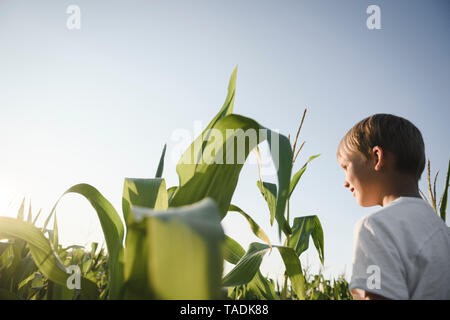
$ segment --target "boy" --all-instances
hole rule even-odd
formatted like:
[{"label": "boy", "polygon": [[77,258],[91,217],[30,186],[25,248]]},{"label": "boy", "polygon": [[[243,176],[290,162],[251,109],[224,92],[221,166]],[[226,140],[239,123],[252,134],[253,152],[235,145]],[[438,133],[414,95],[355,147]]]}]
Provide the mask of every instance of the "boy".
[{"label": "boy", "polygon": [[360,206],[365,207],[380,205],[382,208],[362,218],[355,226],[354,233],[353,270],[349,287],[354,299],[450,299],[450,230],[445,223],[421,197],[418,188],[418,183],[425,166],[425,149],[421,133],[413,124],[406,119],[389,114],[375,114],[361,121],[348,131],[339,144],[337,152],[338,161],[345,172],[345,187],[350,190]]}]

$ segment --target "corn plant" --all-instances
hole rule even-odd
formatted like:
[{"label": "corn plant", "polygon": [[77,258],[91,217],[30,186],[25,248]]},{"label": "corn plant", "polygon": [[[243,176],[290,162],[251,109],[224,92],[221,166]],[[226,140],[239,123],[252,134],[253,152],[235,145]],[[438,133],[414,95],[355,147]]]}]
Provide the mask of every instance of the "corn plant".
[{"label": "corn plant", "polygon": [[448,191],[450,175],[450,159],[449,161],[447,173],[443,192],[440,199],[438,205],[436,205],[436,182],[439,171],[437,172],[434,179],[433,190],[431,186],[430,167],[430,161],[428,158],[427,165],[427,170],[428,188],[430,199],[429,201],[424,193],[419,189],[422,196],[433,208],[436,213],[440,215],[440,217],[446,222],[446,213],[447,205]]},{"label": "corn plant", "polygon": [[348,283],[345,279],[343,275],[336,279],[330,280],[326,280],[320,271],[318,275],[305,275],[306,283],[305,287],[306,291],[306,300],[351,300],[352,298],[348,287]]},{"label": "corn plant", "polygon": [[[201,134],[185,151],[176,167],[180,184],[167,188],[163,175],[165,146],[154,179],[125,178],[122,199],[122,216],[124,223],[114,207],[96,188],[87,184],[78,184],[71,187],[58,199],[46,220],[42,229],[20,219],[0,217],[0,239],[15,239],[21,243],[26,243],[37,269],[47,280],[46,292],[38,298],[57,299],[211,299],[223,297],[224,292],[221,288],[247,284],[260,298],[277,299],[272,283],[263,277],[259,271],[259,266],[265,253],[275,247],[279,250],[286,267],[286,275],[299,298],[305,298],[304,281],[299,256],[307,248],[310,234],[323,262],[323,236],[319,220],[315,216],[295,218],[292,227],[289,222],[289,208],[286,219],[285,213],[291,195],[307,164],[291,178],[293,163],[293,151],[288,138],[261,125],[252,119],[233,113],[237,67],[230,77],[227,96],[224,105]],[[279,237],[284,232],[286,239],[284,246],[272,246],[266,234],[247,213],[231,203],[241,170],[251,150],[255,149],[263,140],[268,142],[277,172],[278,185],[260,182],[260,188],[268,203],[271,221],[277,220]],[[56,220],[56,207],[65,194],[75,193],[87,199],[96,211],[104,234],[108,255],[105,263],[98,266],[98,272],[90,272],[98,264],[84,252],[73,250],[69,253],[59,247]],[[221,221],[229,211],[237,212],[246,218],[252,231],[266,243],[252,243],[246,252],[236,241],[224,235]],[[67,263],[75,262],[82,265],[81,291],[72,293],[66,286],[68,275],[62,259]],[[256,139],[244,139],[243,153],[238,154],[234,141],[239,140],[241,132],[256,131]],[[223,258],[237,266],[222,279]],[[49,233],[46,227],[53,216],[54,227]],[[10,286],[6,292],[16,292],[18,288]],[[219,140],[216,133],[225,138]],[[16,255],[18,261],[24,257]]]},{"label": "corn plant", "polygon": [[[90,270],[84,268],[86,277],[81,280],[84,290],[75,292],[67,290],[64,280],[66,276],[64,262],[59,258],[72,255],[68,248],[62,248],[58,243],[57,223],[55,218],[53,229],[46,229],[47,223],[41,228],[37,228],[35,224],[41,211],[33,218],[30,204],[28,216],[25,221],[24,214],[24,199],[18,212],[17,218],[0,217],[0,238],[8,239],[8,242],[0,242],[0,299],[59,299],[63,298],[70,299],[74,298],[89,299],[94,299],[98,297],[98,292],[93,275],[99,265],[91,265]],[[95,260],[99,262],[99,255]],[[92,248],[97,247],[94,243]]]},{"label": "corn plant", "polygon": [[[45,294],[45,290],[43,290],[45,286],[43,274],[39,272],[37,267],[30,252],[30,248],[26,244],[26,242],[20,239],[11,239],[0,243],[0,299],[37,299],[41,297]],[[24,212],[25,198],[18,211],[17,220],[24,221]],[[31,204],[27,219],[27,223],[32,223]]]},{"label": "corn plant", "polygon": [[[278,172],[285,171],[284,181],[288,187],[283,191],[284,197],[279,196],[282,185],[279,179],[279,185],[263,181],[261,175],[261,165],[259,149],[255,149],[259,165],[260,179],[256,184],[267,203],[270,215],[270,225],[276,219],[281,227],[279,227],[279,237],[281,230],[285,236],[284,245],[272,245],[265,232],[253,222],[251,224],[254,234],[266,243],[251,243],[244,255],[244,250],[236,243],[230,239],[226,242],[228,251],[226,256],[227,260],[236,266],[224,277],[224,286],[234,287],[249,284],[246,289],[250,294],[262,299],[278,299],[274,289],[273,283],[268,282],[260,273],[259,268],[262,262],[264,255],[275,247],[279,252],[286,268],[284,285],[282,290],[281,299],[287,299],[288,279],[298,299],[305,299],[305,281],[299,256],[309,247],[309,238],[312,238],[322,264],[324,259],[324,251],[323,232],[318,216],[295,217],[291,226],[290,221],[290,213],[289,200],[300,179],[306,170],[308,163],[320,155],[311,156],[301,169],[291,177],[291,170],[300,151],[304,144],[295,152],[299,135],[306,112],[305,108],[292,150],[289,145],[288,152],[285,153],[286,160]],[[244,213],[238,207],[232,206],[229,210]],[[283,201],[283,211],[278,211],[281,201]],[[235,296],[235,292],[231,288],[228,295]],[[288,207],[284,218],[284,206]],[[283,217],[276,216],[283,212]]]}]

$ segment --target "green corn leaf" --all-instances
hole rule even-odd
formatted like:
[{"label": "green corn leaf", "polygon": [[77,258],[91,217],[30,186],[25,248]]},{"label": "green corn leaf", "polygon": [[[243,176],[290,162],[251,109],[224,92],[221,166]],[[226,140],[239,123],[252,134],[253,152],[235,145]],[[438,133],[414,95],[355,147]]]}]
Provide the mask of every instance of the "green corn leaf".
[{"label": "green corn leaf", "polygon": [[14,276],[14,280],[15,286],[13,287],[18,287],[16,288],[20,289],[20,284],[23,280],[27,278],[29,274],[35,272],[33,271],[37,271],[37,268],[34,262],[33,258],[31,254],[27,254],[24,258],[20,259],[19,263],[18,268],[15,269]]},{"label": "green corn leaf", "polygon": [[450,175],[450,159],[447,172],[445,185],[443,194],[442,195],[440,202],[440,215],[443,220],[446,221],[446,211],[447,205],[448,191]]},{"label": "green corn leaf", "polygon": [[217,299],[220,295],[220,287],[223,268],[223,257],[222,252],[224,235],[220,220],[220,216],[216,205],[212,199],[205,199],[200,202],[186,207],[172,208],[162,212],[134,206],[132,210],[136,217],[141,217],[146,224],[147,228],[146,244],[148,248],[148,275],[150,286],[154,291],[156,298],[161,299]]},{"label": "green corn leaf", "polygon": [[53,211],[51,211],[45,220],[43,225],[41,229],[41,231],[45,233],[46,231],[47,233],[47,227],[50,221],[50,219],[53,215]]},{"label": "green corn leaf", "polygon": [[264,182],[261,186],[261,181],[257,181],[257,185],[261,193],[265,199],[269,209],[270,215],[270,224],[273,225],[274,217],[275,219],[276,209],[277,187],[277,185],[272,183]]},{"label": "green corn leaf", "polygon": [[54,218],[53,235],[51,242],[55,251],[56,250],[58,249],[58,234],[57,217],[55,212]]},{"label": "green corn leaf", "polygon": [[317,155],[311,156],[308,160],[303,166],[293,177],[290,184],[289,197],[290,197],[295,188],[304,172],[305,172],[308,163],[319,156],[321,155],[319,154]]},{"label": "green corn leaf", "polygon": [[30,201],[28,213],[27,220],[27,222],[31,223],[32,221],[32,214],[31,201]]},{"label": "green corn leaf", "polygon": [[323,232],[319,218],[315,215],[311,216],[298,217],[294,218],[293,227],[293,232],[288,241],[285,245],[289,247],[294,249],[297,255],[300,256],[302,252],[308,249],[309,245],[309,240],[310,236],[313,238],[314,244],[319,255],[322,265],[324,262],[324,243]]},{"label": "green corn leaf", "polygon": [[7,238],[5,239],[11,240],[4,251],[0,257],[0,287],[6,288],[11,291],[14,291],[23,277],[25,260],[30,260],[27,257],[29,249],[26,246],[26,242],[18,238],[6,237],[2,237],[1,232],[0,231],[0,239]]},{"label": "green corn leaf", "polygon": [[[274,283],[270,282],[263,276],[259,270],[258,270],[256,274],[252,280],[247,284],[247,290],[257,297],[262,300],[279,300],[279,298],[275,291]],[[241,258],[245,255],[245,251],[240,244],[231,238],[225,235],[224,250],[224,256],[225,260],[233,264],[237,264]]]},{"label": "green corn leaf", "polygon": [[[292,151],[289,141],[286,137],[261,126],[255,120],[232,114],[234,101],[236,82],[236,68],[230,79],[228,90],[228,95],[222,108],[201,134],[184,153],[177,166],[177,171],[180,181],[178,190],[171,199],[170,206],[175,207],[191,204],[197,202],[206,197],[211,197],[217,202],[222,218],[226,214],[236,187],[240,171],[249,153],[253,149],[261,142],[267,139],[277,171],[278,189],[275,217],[278,223],[278,232],[281,240],[281,230],[287,235],[291,232],[289,225],[284,217],[292,167]],[[246,148],[237,148],[233,140],[243,138],[245,142],[240,141]],[[245,135],[256,132],[256,141],[250,138],[246,141]],[[237,155],[236,150],[242,151],[238,149],[245,149],[243,159]],[[233,134],[229,134],[228,130],[232,130]],[[214,150],[214,156],[210,152]]]},{"label": "green corn leaf", "polygon": [[99,252],[95,257],[94,260],[95,258],[94,264],[95,268],[97,268],[100,260],[104,255],[104,248],[102,247]]},{"label": "green corn leaf", "polygon": [[40,230],[29,223],[16,219],[5,217],[0,217],[0,237],[11,239],[20,239],[28,243],[32,257],[36,265],[42,273],[51,280],[64,285],[66,284],[67,276],[65,268],[52,249],[48,240],[44,236]]},{"label": "green corn leaf", "polygon": [[242,258],[238,262],[234,268],[224,277],[222,283],[224,287],[232,286],[236,286],[248,283],[252,280],[259,269],[262,262],[264,256],[267,252],[270,247],[265,244],[257,243],[255,242],[250,244],[249,248]]},{"label": "green corn leaf", "polygon": [[177,190],[178,188],[177,186],[173,186],[168,189],[167,190],[169,205],[170,205],[171,201],[173,197],[173,196]]},{"label": "green corn leaf", "polygon": [[[0,258],[0,271],[4,271],[8,269],[12,266],[14,258],[14,252],[13,245],[14,247],[14,242],[10,242],[4,243],[0,243],[1,244],[5,246],[0,246],[1,249],[2,247]],[[10,280],[4,274],[0,279],[0,283]],[[5,286],[4,283],[3,286]]]},{"label": "green corn leaf", "polygon": [[196,138],[183,154],[176,168],[179,178],[179,185],[182,186],[186,184],[193,176],[196,170],[196,159],[200,158],[205,145],[203,138],[208,130],[214,127],[218,121],[227,115],[232,114],[235,98],[236,82],[237,66],[236,66],[230,78],[228,88],[228,94],[222,107],[205,129],[200,136]]},{"label": "green corn leaf", "polygon": [[[50,296],[47,297],[47,300],[73,300],[78,294],[77,292],[73,290],[69,290],[65,285],[60,285],[55,283],[49,284],[54,288],[52,288]],[[85,299],[88,300],[93,300],[96,298],[92,298],[90,299]],[[84,287],[82,284],[82,289],[84,292]]]},{"label": "green corn leaf", "polygon": [[122,203],[122,207],[124,218],[127,226],[133,223],[133,216],[130,214],[132,206],[138,206],[148,208],[153,208],[157,210],[164,210],[168,208],[168,195],[166,188],[165,180],[161,178],[149,179],[125,178],[124,183]]},{"label": "green corn leaf", "polygon": [[[264,256],[270,248],[269,246],[259,243],[251,243],[248,250],[235,266],[223,279],[223,286],[236,286],[246,284],[253,280],[258,272]],[[304,299],[305,297],[304,292],[305,280],[303,275],[299,258],[296,256],[296,252],[291,248],[282,246],[272,246],[278,249],[285,265],[286,269],[286,273],[291,281],[291,284],[294,290],[300,299]],[[252,285],[254,287],[260,283],[267,286],[268,285],[263,283],[262,276],[256,276],[258,277]],[[271,292],[270,288],[263,288],[265,293],[270,296],[276,294]]]},{"label": "green corn leaf", "polygon": [[135,217],[133,213],[133,207],[139,207],[158,210],[166,210],[168,207],[168,193],[167,195],[165,180],[160,178],[150,179],[134,179],[126,178],[124,184],[122,203],[123,212],[127,226],[127,232],[124,256],[125,287],[124,294],[126,299],[143,299],[152,298],[152,294],[147,277],[148,261],[148,255],[146,241],[146,224],[142,221],[141,217]]},{"label": "green corn leaf", "polygon": [[91,250],[90,255],[91,259],[95,259],[95,252],[96,252],[98,247],[98,243],[96,242],[92,242],[91,245]]},{"label": "green corn leaf", "polygon": [[268,279],[263,276],[258,270],[255,276],[247,285],[247,291],[252,293],[260,300],[279,300],[279,298],[275,291],[275,286],[273,282],[268,281]]},{"label": "green corn leaf", "polygon": [[32,222],[33,225],[35,225],[37,221],[37,220],[39,217],[42,211],[41,209],[40,209],[35,217]]},{"label": "green corn leaf", "polygon": [[41,274],[37,272],[34,275],[34,277],[31,282],[31,288],[36,289],[41,289],[44,287],[45,283],[45,277]]},{"label": "green corn leaf", "polygon": [[303,275],[301,266],[300,261],[296,253],[292,248],[287,247],[283,247],[279,246],[278,249],[285,265],[286,269],[286,273],[288,277],[291,282],[291,286],[297,295],[300,300],[305,300],[305,280]]},{"label": "green corn leaf", "polygon": [[[278,190],[275,217],[279,226],[279,237],[282,230],[286,235],[291,233],[290,228],[284,216],[292,166],[292,150],[289,142],[286,137],[261,126],[252,119],[233,114],[220,119],[215,125],[215,138],[208,140],[202,160],[197,166],[191,179],[181,186],[173,197],[170,205],[174,207],[195,203],[206,197],[212,197],[216,202],[223,218],[228,209],[237,184],[240,172],[249,153],[257,144],[267,139],[277,171],[278,183]],[[236,150],[238,145],[233,141],[237,138],[239,146],[244,146],[245,140],[245,147],[240,156]],[[245,139],[245,132],[255,133],[252,139]],[[214,151],[214,155],[210,152]]]},{"label": "green corn leaf", "polygon": [[164,167],[164,159],[166,151],[167,144],[165,144],[163,149],[159,164],[157,170],[155,177],[156,178],[161,178],[162,176],[163,171]]},{"label": "green corn leaf", "polygon": [[123,283],[123,247],[124,227],[120,218],[113,206],[111,204],[97,189],[90,185],[86,184],[77,184],[68,189],[58,200],[55,204],[46,222],[46,224],[54,212],[57,205],[64,195],[71,193],[75,193],[83,196],[88,200],[95,210],[101,224],[107,247],[109,255],[108,263],[109,275],[108,273],[110,289],[109,296],[112,299],[118,299],[120,296]]},{"label": "green corn leaf", "polygon": [[35,273],[33,272],[29,274],[28,277],[27,277],[19,283],[18,288],[19,290],[26,285],[31,281],[34,279],[35,275]]},{"label": "green corn leaf", "polygon": [[[44,275],[51,281],[59,285],[66,290],[71,291],[66,288],[68,275],[64,266],[57,255],[52,249],[49,241],[45,238],[43,233],[31,223],[7,217],[0,217],[0,238],[15,239],[20,239],[28,244],[33,260],[40,272]],[[98,297],[96,285],[83,277],[81,279],[81,290],[80,294],[83,299],[95,299]],[[18,286],[26,279],[26,272],[16,271],[24,275],[18,277],[19,281]]]},{"label": "green corn leaf", "polygon": [[233,239],[225,235],[225,240],[223,245],[224,253],[224,259],[229,262],[236,265],[245,253],[245,251],[240,244]]},{"label": "green corn leaf", "polygon": [[87,274],[90,270],[92,266],[93,261],[94,260],[90,259],[86,261],[82,264],[81,271],[83,274]]},{"label": "green corn leaf", "polygon": [[[0,242],[0,257],[3,253],[3,252],[13,244],[13,242]],[[3,267],[2,263],[1,265],[0,263],[0,268]]]},{"label": "green corn leaf", "polygon": [[263,182],[261,173],[262,169],[262,163],[260,151],[257,145],[253,150],[256,156],[258,165],[259,181],[257,181],[257,185],[267,204],[269,209],[270,215],[270,224],[273,225],[274,217],[275,219],[276,210],[277,188],[276,184],[265,182]]},{"label": "green corn leaf", "polygon": [[17,219],[22,220],[24,220],[24,211],[25,201],[25,197],[24,197],[18,212]]},{"label": "green corn leaf", "polygon": [[66,285],[61,285],[54,283],[53,285],[51,297],[47,297],[48,300],[75,300],[73,299],[82,300],[96,300],[99,298],[97,285],[93,281],[83,277],[81,279],[81,288],[79,291],[73,290],[68,289]]},{"label": "green corn leaf", "polygon": [[229,212],[237,212],[241,214],[248,222],[252,231],[254,234],[256,236],[262,240],[266,243],[271,247],[271,244],[269,239],[267,235],[261,227],[246,213],[240,208],[232,204],[231,204],[229,208]]}]

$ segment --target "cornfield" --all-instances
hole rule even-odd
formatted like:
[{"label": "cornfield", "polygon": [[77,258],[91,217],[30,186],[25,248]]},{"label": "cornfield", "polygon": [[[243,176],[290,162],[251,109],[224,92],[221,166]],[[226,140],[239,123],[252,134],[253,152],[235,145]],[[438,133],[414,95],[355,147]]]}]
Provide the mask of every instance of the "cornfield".
[{"label": "cornfield", "polygon": [[[189,146],[176,166],[179,182],[178,186],[167,186],[163,174],[166,145],[163,150],[154,179],[124,178],[122,201],[122,220],[116,208],[93,186],[86,184],[74,185],[62,194],[47,217],[42,228],[35,225],[40,212],[35,216],[30,205],[27,213],[23,201],[16,218],[0,217],[0,274],[0,299],[46,300],[73,299],[293,299],[351,299],[345,279],[325,280],[322,274],[310,276],[301,265],[300,257],[308,248],[311,239],[322,264],[324,263],[324,236],[319,218],[315,216],[290,217],[290,199],[309,163],[320,155],[312,155],[297,172],[293,172],[294,164],[303,145],[297,147],[298,138],[306,112],[305,110],[293,144],[288,137],[266,128],[252,119],[233,113],[237,67],[229,79],[228,92],[224,104],[202,133]],[[261,178],[256,182],[255,197],[260,193],[267,205],[271,227],[276,223],[280,244],[275,244],[247,212],[231,202],[239,179],[240,172],[251,150],[260,158],[258,145],[267,140],[277,174],[277,184],[266,182]],[[106,245],[106,250],[93,243],[90,249],[77,246],[65,248],[58,242],[58,228],[55,210],[59,202],[69,193],[82,195],[95,209],[101,225]],[[221,221],[229,212],[237,212],[248,221],[249,229],[261,242],[252,242],[246,250],[236,241],[224,233]],[[261,274],[260,267],[266,254],[274,249],[278,250],[285,266],[284,283],[279,284]],[[238,137],[238,132],[249,130],[256,132],[256,139],[244,140],[243,161],[235,148],[228,148]],[[209,139],[212,128],[226,139]],[[235,266],[223,276],[224,260]],[[212,157],[217,161],[206,161]],[[232,129],[234,134],[226,135]]]}]

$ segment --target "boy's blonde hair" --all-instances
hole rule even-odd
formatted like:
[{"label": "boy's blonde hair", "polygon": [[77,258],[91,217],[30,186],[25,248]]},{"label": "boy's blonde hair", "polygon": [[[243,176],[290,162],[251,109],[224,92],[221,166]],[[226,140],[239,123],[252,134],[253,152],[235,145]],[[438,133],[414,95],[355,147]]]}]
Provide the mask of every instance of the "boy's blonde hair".
[{"label": "boy's blonde hair", "polygon": [[417,127],[409,121],[401,117],[390,114],[375,114],[362,120],[352,127],[340,141],[337,152],[338,158],[343,152],[350,153],[355,152],[361,155],[365,161],[369,160],[372,154],[372,147],[379,146],[384,150],[388,150],[394,154],[396,159],[395,163],[395,167],[399,172],[409,174],[419,181],[425,166],[425,147],[421,133]]}]

